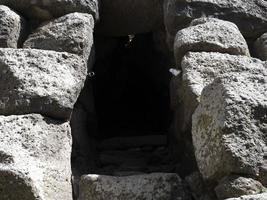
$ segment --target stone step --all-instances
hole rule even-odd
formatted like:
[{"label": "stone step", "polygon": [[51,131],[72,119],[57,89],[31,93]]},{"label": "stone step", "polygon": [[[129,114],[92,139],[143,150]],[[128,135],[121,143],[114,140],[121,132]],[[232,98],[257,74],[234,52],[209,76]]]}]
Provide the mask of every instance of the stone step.
[{"label": "stone step", "polygon": [[155,164],[162,163],[167,163],[170,161],[167,148],[160,147],[150,151],[143,151],[143,149],[139,148],[122,151],[117,150],[105,151],[101,152],[99,156],[99,158],[100,162],[104,165],[114,164],[115,165],[121,165],[119,164],[130,162],[141,163],[145,164],[146,163],[157,163]]},{"label": "stone step", "polygon": [[134,200],[138,199],[155,200],[161,200],[166,199],[177,200],[186,199],[186,193],[183,187],[182,181],[178,175],[173,173],[154,173],[150,174],[146,174],[127,176],[111,176],[99,175],[91,174],[82,176],[80,183],[80,193],[79,200],[100,199]]},{"label": "stone step", "polygon": [[119,165],[123,163],[128,162],[135,161],[135,163],[145,163],[149,160],[150,154],[151,153],[140,152],[136,152],[124,151],[126,152],[120,151],[108,151],[100,154],[99,159],[102,165],[108,165],[112,164],[115,165]]},{"label": "stone step", "polygon": [[148,135],[144,136],[140,136],[122,137],[116,137],[104,140],[99,144],[99,149],[102,150],[107,150],[126,149],[139,147],[150,146],[166,146],[167,144],[167,136],[165,135]]},{"label": "stone step", "polygon": [[120,176],[118,177],[123,176],[130,176],[137,175],[146,174],[144,172],[136,171],[114,171],[113,174],[113,176]]},{"label": "stone step", "polygon": [[160,172],[169,173],[177,172],[177,166],[173,164],[169,164],[149,165],[150,164],[142,165],[134,165],[129,163],[125,163],[119,166],[111,165],[107,165],[94,171],[94,173],[100,174],[103,175],[108,175],[121,176],[132,175],[148,173],[156,173]]}]

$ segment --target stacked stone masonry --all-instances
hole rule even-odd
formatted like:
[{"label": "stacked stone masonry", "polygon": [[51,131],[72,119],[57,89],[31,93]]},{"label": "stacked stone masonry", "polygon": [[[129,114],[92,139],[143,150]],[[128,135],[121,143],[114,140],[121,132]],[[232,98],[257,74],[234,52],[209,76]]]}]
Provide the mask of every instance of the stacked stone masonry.
[{"label": "stacked stone masonry", "polygon": [[[0,0],[0,200],[190,200],[267,200],[267,1],[261,0],[133,0],[101,0]],[[161,93],[165,81],[169,85],[168,89],[171,119],[167,133],[154,135],[154,132],[133,134],[133,130],[125,131],[125,135],[100,136],[98,122],[99,118],[93,82],[94,70],[98,71],[96,63],[107,63],[116,70],[116,65],[110,63],[117,47],[129,52],[139,35],[149,35],[156,51],[162,58],[164,69],[154,69],[149,72],[152,81],[159,73],[160,79],[155,81]],[[119,78],[126,81],[130,73],[125,66]],[[157,101],[153,95],[149,101]],[[111,69],[102,69],[103,74]],[[163,78],[164,73],[168,73],[168,78]],[[103,100],[112,101],[111,96]],[[105,85],[111,84],[107,78]],[[131,64],[136,62],[131,58]]]},{"label": "stacked stone masonry", "polygon": [[[29,25],[25,19],[29,13],[25,13],[24,18],[15,11],[28,11],[20,6],[28,5],[31,1],[20,4],[14,1],[3,2],[18,10],[14,11],[6,6],[1,6],[1,56],[0,60],[1,94],[0,98],[1,116],[1,134],[0,172],[1,176],[0,187],[0,199],[6,200],[17,199],[28,200],[32,199],[45,200],[60,199],[69,200],[73,199],[72,188],[71,156],[72,146],[72,138],[69,120],[74,106],[83,87],[87,76],[87,63],[90,56],[93,43],[93,36],[94,20],[91,14],[78,13],[68,14],[52,21],[46,25],[42,25],[25,39],[25,30]],[[66,4],[66,13],[74,11],[86,11],[86,5],[70,8]],[[21,41],[22,37],[26,40],[22,46]],[[53,8],[50,4],[51,12]]]}]

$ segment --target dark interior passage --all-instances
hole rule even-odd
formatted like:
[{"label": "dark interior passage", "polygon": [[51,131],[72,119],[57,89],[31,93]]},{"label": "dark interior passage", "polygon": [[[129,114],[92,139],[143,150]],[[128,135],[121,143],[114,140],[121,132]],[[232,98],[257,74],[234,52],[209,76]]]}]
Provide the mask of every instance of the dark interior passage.
[{"label": "dark interior passage", "polygon": [[[83,174],[87,173],[120,176],[158,172],[175,173],[180,170],[181,167],[173,155],[171,146],[173,142],[171,138],[170,125],[172,117],[170,106],[170,102],[169,91],[171,75],[168,69],[171,67],[169,58],[161,52],[157,51],[152,34],[148,33],[128,37],[111,38],[95,36],[95,63],[93,69],[94,75],[88,83],[92,83],[94,100],[94,112],[88,114],[84,120],[85,130],[81,134],[87,137],[79,137],[74,145],[77,151],[73,160],[79,174]],[[77,107],[76,112],[78,128],[81,121],[79,117],[81,114]],[[93,124],[97,124],[97,130],[92,130]],[[89,87],[88,91],[82,90],[86,93],[92,91]],[[93,99],[86,98],[89,103]],[[84,140],[88,142],[82,146]]]},{"label": "dark interior passage", "polygon": [[155,50],[153,41],[152,34],[143,34],[132,37],[108,38],[96,38],[96,61],[94,68],[95,76],[93,80],[93,84],[96,110],[98,121],[98,131],[97,135],[101,138],[105,138],[117,136],[127,136],[157,134],[166,134],[169,126],[171,116],[169,102],[169,86],[170,76],[168,69],[167,60],[160,53]]}]

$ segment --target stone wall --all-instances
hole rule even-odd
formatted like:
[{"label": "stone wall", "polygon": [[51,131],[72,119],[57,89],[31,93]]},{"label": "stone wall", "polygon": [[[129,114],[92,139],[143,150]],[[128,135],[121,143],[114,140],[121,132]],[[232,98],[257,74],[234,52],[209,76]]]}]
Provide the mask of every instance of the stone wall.
[{"label": "stone wall", "polygon": [[213,0],[112,0],[76,0],[0,0],[0,200],[7,200],[135,200],[199,200],[244,199],[267,200],[267,19],[267,2],[260,0],[221,1]]}]

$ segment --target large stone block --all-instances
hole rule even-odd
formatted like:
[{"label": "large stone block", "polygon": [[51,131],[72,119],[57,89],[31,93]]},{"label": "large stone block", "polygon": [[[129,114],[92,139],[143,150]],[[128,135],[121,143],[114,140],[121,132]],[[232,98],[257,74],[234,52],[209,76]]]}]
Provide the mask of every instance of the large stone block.
[{"label": "large stone block", "polygon": [[101,13],[100,11],[101,18],[100,22],[97,27],[97,33],[108,36],[126,36],[132,34],[145,33],[153,31],[159,29],[163,24],[163,17],[162,0],[111,0],[113,1],[107,0],[102,0],[101,3]]},{"label": "large stone block", "polygon": [[23,45],[24,48],[40,49],[47,50],[52,50],[60,52],[66,52],[75,54],[79,55],[87,61],[88,61],[93,43],[93,38],[94,20],[92,16],[88,14],[78,13],[73,13],[66,15],[48,23],[40,27],[30,35]]},{"label": "large stone block", "polygon": [[30,18],[33,19],[47,20],[51,19],[55,17],[59,17],[69,13],[78,12],[92,14],[96,20],[97,19],[99,18],[98,7],[98,0],[0,0],[0,4],[9,6],[10,7],[24,14]]},{"label": "large stone block", "polygon": [[209,52],[188,52],[184,57],[181,65],[183,73],[181,77],[174,77],[176,86],[178,87],[174,87],[172,92],[173,100],[173,108],[175,111],[175,123],[178,125],[176,129],[178,139],[181,134],[187,134],[187,132],[191,132],[191,121],[192,115],[199,103],[199,101],[203,88],[212,82],[218,76],[232,72],[240,72],[247,71],[252,73],[261,73],[267,64],[257,59],[246,57],[248,56],[239,56],[219,53]]},{"label": "large stone block", "polygon": [[19,15],[6,6],[0,5],[0,28],[1,26],[0,33],[0,47],[3,48],[16,48],[22,45],[22,40],[25,36],[26,27],[25,26],[25,20]]},{"label": "large stone block", "polygon": [[182,185],[181,179],[176,174],[160,173],[154,173],[150,174],[138,175],[119,177],[99,175],[86,175],[81,178],[80,185],[80,195],[79,200],[104,200],[108,199],[119,200],[134,200],[138,199],[155,200],[176,200],[185,198],[185,194]]},{"label": "large stone block", "polygon": [[69,123],[54,120],[42,116],[38,114],[29,114],[31,115],[11,116],[0,116],[0,194],[1,200],[52,200],[57,199],[72,200],[71,173],[70,158],[72,141]]},{"label": "large stone block", "polygon": [[34,50],[18,49],[0,49],[0,114],[3,115],[19,114],[34,113],[40,113],[55,118],[65,119],[69,118],[73,107],[84,84],[87,72],[86,65],[80,57],[73,54],[55,52],[53,51]]},{"label": "large stone block", "polygon": [[260,166],[264,165],[264,156],[267,143],[267,123],[266,119],[267,107],[267,68],[258,72],[254,71],[253,73],[245,72],[230,73],[214,80],[211,84],[205,87],[202,93],[200,103],[192,117],[192,130],[193,142],[195,150],[195,154],[199,169],[204,179],[212,181],[217,181],[223,177],[229,175],[230,173],[258,177]]},{"label": "large stone block", "polygon": [[202,17],[212,17],[221,19],[233,22],[238,26],[242,33],[246,38],[251,38],[255,39],[267,31],[267,2],[260,0],[197,0],[164,0],[164,18],[165,24],[169,37],[169,42],[172,47],[175,34],[176,35],[177,31],[187,27],[190,22],[194,19]]},{"label": "large stone block", "polygon": [[207,191],[205,191],[205,184],[200,173],[197,171],[196,171],[189,175],[190,176],[185,177],[185,180],[188,185],[190,189],[190,191],[194,199],[202,199],[202,198]]},{"label": "large stone block", "polygon": [[247,195],[236,198],[229,198],[225,200],[267,200],[267,192],[265,192],[265,193],[253,195]]},{"label": "large stone block", "polygon": [[267,188],[267,159],[266,154],[267,156],[267,150],[265,150],[265,163],[260,167],[259,178],[259,179],[263,185]]},{"label": "large stone block", "polygon": [[230,22],[225,21],[213,18],[198,18],[200,19],[193,20],[190,26],[177,32],[174,43],[174,53],[177,67],[180,67],[182,58],[186,53],[190,51],[195,52],[203,52],[201,51],[210,52],[217,52],[226,53],[234,55],[250,55],[247,44],[244,38],[236,25]]},{"label": "large stone block", "polygon": [[230,176],[223,178],[216,187],[215,189],[217,196],[220,200],[223,200],[228,198],[239,197],[245,195],[249,195],[261,193],[266,190],[260,182],[251,178],[239,177],[241,176],[234,175],[230,175]]},{"label": "large stone block", "polygon": [[254,46],[255,56],[256,56],[261,59],[265,61],[267,61],[267,33],[264,34],[255,41]]}]

